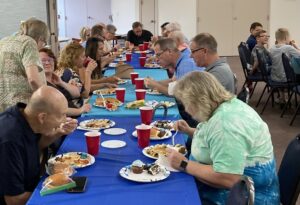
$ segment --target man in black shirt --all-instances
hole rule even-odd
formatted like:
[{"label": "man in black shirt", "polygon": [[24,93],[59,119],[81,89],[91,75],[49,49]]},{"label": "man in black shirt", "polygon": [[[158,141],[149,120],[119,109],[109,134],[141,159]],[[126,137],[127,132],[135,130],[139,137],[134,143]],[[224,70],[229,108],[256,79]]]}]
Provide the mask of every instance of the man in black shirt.
[{"label": "man in black shirt", "polygon": [[150,42],[153,35],[150,31],[146,30],[143,29],[143,25],[139,22],[134,22],[132,25],[132,30],[131,30],[127,33],[126,46],[128,48],[135,46],[139,46],[137,45],[142,44],[145,42]]},{"label": "man in black shirt", "polygon": [[9,108],[0,114],[0,200],[0,204],[25,204],[31,195],[39,180],[40,164],[40,151],[45,148],[60,136],[71,133],[77,127],[77,121],[65,118],[68,106],[67,101],[63,95],[59,91],[54,88],[46,86],[42,86],[33,94],[28,104],[18,103],[14,106]]}]

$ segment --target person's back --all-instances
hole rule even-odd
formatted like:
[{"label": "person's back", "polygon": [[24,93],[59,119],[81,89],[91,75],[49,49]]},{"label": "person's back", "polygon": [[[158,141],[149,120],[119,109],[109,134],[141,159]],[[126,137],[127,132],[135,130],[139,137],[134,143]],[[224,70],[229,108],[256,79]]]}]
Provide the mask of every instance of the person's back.
[{"label": "person's back", "polygon": [[25,68],[34,65],[38,66],[40,68],[39,73],[41,78],[45,80],[45,77],[40,60],[38,54],[38,48],[36,42],[31,37],[24,35],[16,35],[14,36],[9,36],[0,40],[0,100],[0,112],[8,107],[13,105],[17,102],[22,102],[27,103],[32,93],[32,90],[28,82],[28,78],[25,71]]}]

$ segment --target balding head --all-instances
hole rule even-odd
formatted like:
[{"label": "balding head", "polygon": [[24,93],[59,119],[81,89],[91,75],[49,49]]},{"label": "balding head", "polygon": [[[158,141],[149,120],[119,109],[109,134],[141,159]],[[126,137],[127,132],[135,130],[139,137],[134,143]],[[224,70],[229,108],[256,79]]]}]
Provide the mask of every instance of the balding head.
[{"label": "balding head", "polygon": [[49,86],[43,86],[38,89],[38,90],[34,92],[28,103],[27,107],[30,111],[35,113],[44,112],[48,113],[53,112],[54,112],[61,107],[67,107],[68,103],[65,97],[61,92],[54,88]]}]

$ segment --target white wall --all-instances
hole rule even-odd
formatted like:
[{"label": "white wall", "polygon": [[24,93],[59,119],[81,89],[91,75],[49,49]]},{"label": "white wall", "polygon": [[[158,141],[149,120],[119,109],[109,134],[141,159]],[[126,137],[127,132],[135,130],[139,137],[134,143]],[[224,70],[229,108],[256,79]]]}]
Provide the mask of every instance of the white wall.
[{"label": "white wall", "polygon": [[127,34],[128,31],[132,29],[132,23],[139,20],[139,0],[111,0],[111,9],[112,13],[113,23],[117,28],[117,34]]},{"label": "white wall", "polygon": [[0,38],[10,35],[15,32],[19,30],[19,26],[21,21],[27,19],[31,17],[35,17],[47,23],[46,1],[44,0],[1,0],[0,3]]},{"label": "white wall", "polygon": [[195,36],[197,32],[196,28],[197,22],[197,16],[196,12],[197,8],[197,0],[159,0],[158,3],[158,26],[159,26],[165,22],[177,22],[180,24],[185,35],[190,39]]},{"label": "white wall", "polygon": [[300,0],[271,0],[270,3],[270,45],[273,45],[275,41],[275,31],[279,28],[283,27],[288,29],[290,33],[292,39],[294,39],[299,46],[300,42],[300,22],[299,24],[300,18]]}]

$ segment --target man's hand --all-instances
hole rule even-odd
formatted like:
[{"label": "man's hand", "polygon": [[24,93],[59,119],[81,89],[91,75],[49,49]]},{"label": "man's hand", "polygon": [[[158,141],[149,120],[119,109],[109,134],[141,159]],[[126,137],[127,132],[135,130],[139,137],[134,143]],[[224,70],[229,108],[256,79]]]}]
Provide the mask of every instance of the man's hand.
[{"label": "man's hand", "polygon": [[57,132],[62,135],[67,135],[71,133],[76,129],[78,125],[78,121],[76,119],[68,118],[67,117],[66,122],[65,122],[61,124],[60,128],[57,129]]},{"label": "man's hand", "polygon": [[144,81],[144,83],[146,87],[151,89],[155,89],[158,83],[158,82],[150,78],[145,78]]},{"label": "man's hand", "polygon": [[91,109],[91,105],[89,104],[84,104],[80,109],[81,113],[86,113],[90,111]]}]

